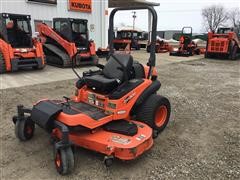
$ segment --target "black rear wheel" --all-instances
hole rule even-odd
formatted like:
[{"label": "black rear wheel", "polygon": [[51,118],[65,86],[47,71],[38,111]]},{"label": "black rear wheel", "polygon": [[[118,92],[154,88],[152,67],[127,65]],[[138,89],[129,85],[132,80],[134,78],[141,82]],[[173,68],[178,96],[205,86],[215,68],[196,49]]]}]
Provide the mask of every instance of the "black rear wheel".
[{"label": "black rear wheel", "polygon": [[236,60],[237,58],[238,46],[236,45],[234,45],[231,52],[231,57],[230,55],[231,60]]},{"label": "black rear wheel", "polygon": [[153,129],[155,135],[154,135],[156,138],[156,133],[158,134],[164,130],[167,125],[169,121],[171,110],[171,106],[169,100],[165,97],[155,94],[150,95],[148,98],[137,110],[136,119],[147,124],[148,125]]},{"label": "black rear wheel", "polygon": [[6,72],[6,66],[4,58],[2,53],[0,51],[0,74],[2,74]]}]

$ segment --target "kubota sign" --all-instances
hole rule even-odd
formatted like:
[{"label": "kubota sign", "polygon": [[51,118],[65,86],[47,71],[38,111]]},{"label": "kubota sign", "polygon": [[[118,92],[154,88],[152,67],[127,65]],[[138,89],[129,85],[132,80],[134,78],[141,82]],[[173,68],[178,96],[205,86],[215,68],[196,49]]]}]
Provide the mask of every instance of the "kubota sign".
[{"label": "kubota sign", "polygon": [[79,11],[86,12],[91,12],[92,10],[92,0],[69,0],[69,10]]}]

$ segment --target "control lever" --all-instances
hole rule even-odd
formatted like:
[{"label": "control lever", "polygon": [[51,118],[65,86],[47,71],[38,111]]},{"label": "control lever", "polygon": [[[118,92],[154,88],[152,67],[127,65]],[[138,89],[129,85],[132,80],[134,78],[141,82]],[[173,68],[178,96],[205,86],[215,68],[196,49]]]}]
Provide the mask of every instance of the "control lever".
[{"label": "control lever", "polygon": [[63,104],[69,107],[70,107],[70,102],[69,104],[70,98],[69,97],[63,96],[64,100],[65,98],[66,104],[64,102]]}]

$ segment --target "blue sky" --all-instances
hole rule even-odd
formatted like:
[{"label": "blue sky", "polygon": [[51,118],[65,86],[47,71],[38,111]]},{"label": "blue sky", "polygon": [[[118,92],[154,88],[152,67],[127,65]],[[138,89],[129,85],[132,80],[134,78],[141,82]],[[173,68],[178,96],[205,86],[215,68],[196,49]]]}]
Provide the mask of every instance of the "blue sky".
[{"label": "blue sky", "polygon": [[[220,4],[224,6],[228,10],[238,7],[240,8],[240,0],[147,0],[149,1],[156,2],[160,3],[160,6],[155,8],[158,14],[158,30],[178,30],[185,26],[192,26],[194,32],[198,33],[203,31],[201,9],[207,6],[214,4]],[[123,23],[126,25],[132,25],[133,20],[132,17],[132,11],[127,11],[125,12],[118,12],[116,16],[115,21],[117,26]],[[147,11],[137,11],[136,26],[137,27],[147,31],[148,24]]]}]

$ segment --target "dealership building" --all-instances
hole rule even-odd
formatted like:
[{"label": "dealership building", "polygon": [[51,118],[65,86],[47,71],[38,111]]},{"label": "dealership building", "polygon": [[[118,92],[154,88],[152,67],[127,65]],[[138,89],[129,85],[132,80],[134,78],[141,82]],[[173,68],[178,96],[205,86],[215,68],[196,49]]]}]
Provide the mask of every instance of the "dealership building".
[{"label": "dealership building", "polygon": [[144,0],[130,0],[126,1],[120,0],[0,0],[0,13],[5,13],[26,14],[31,15],[32,30],[35,32],[37,31],[36,26],[39,22],[43,22],[51,26],[52,26],[52,19],[56,17],[69,17],[73,18],[88,19],[89,37],[95,41],[97,47],[107,47],[108,23],[108,9],[114,7],[134,6],[146,4],[151,5],[157,5],[159,4],[149,2]]}]

